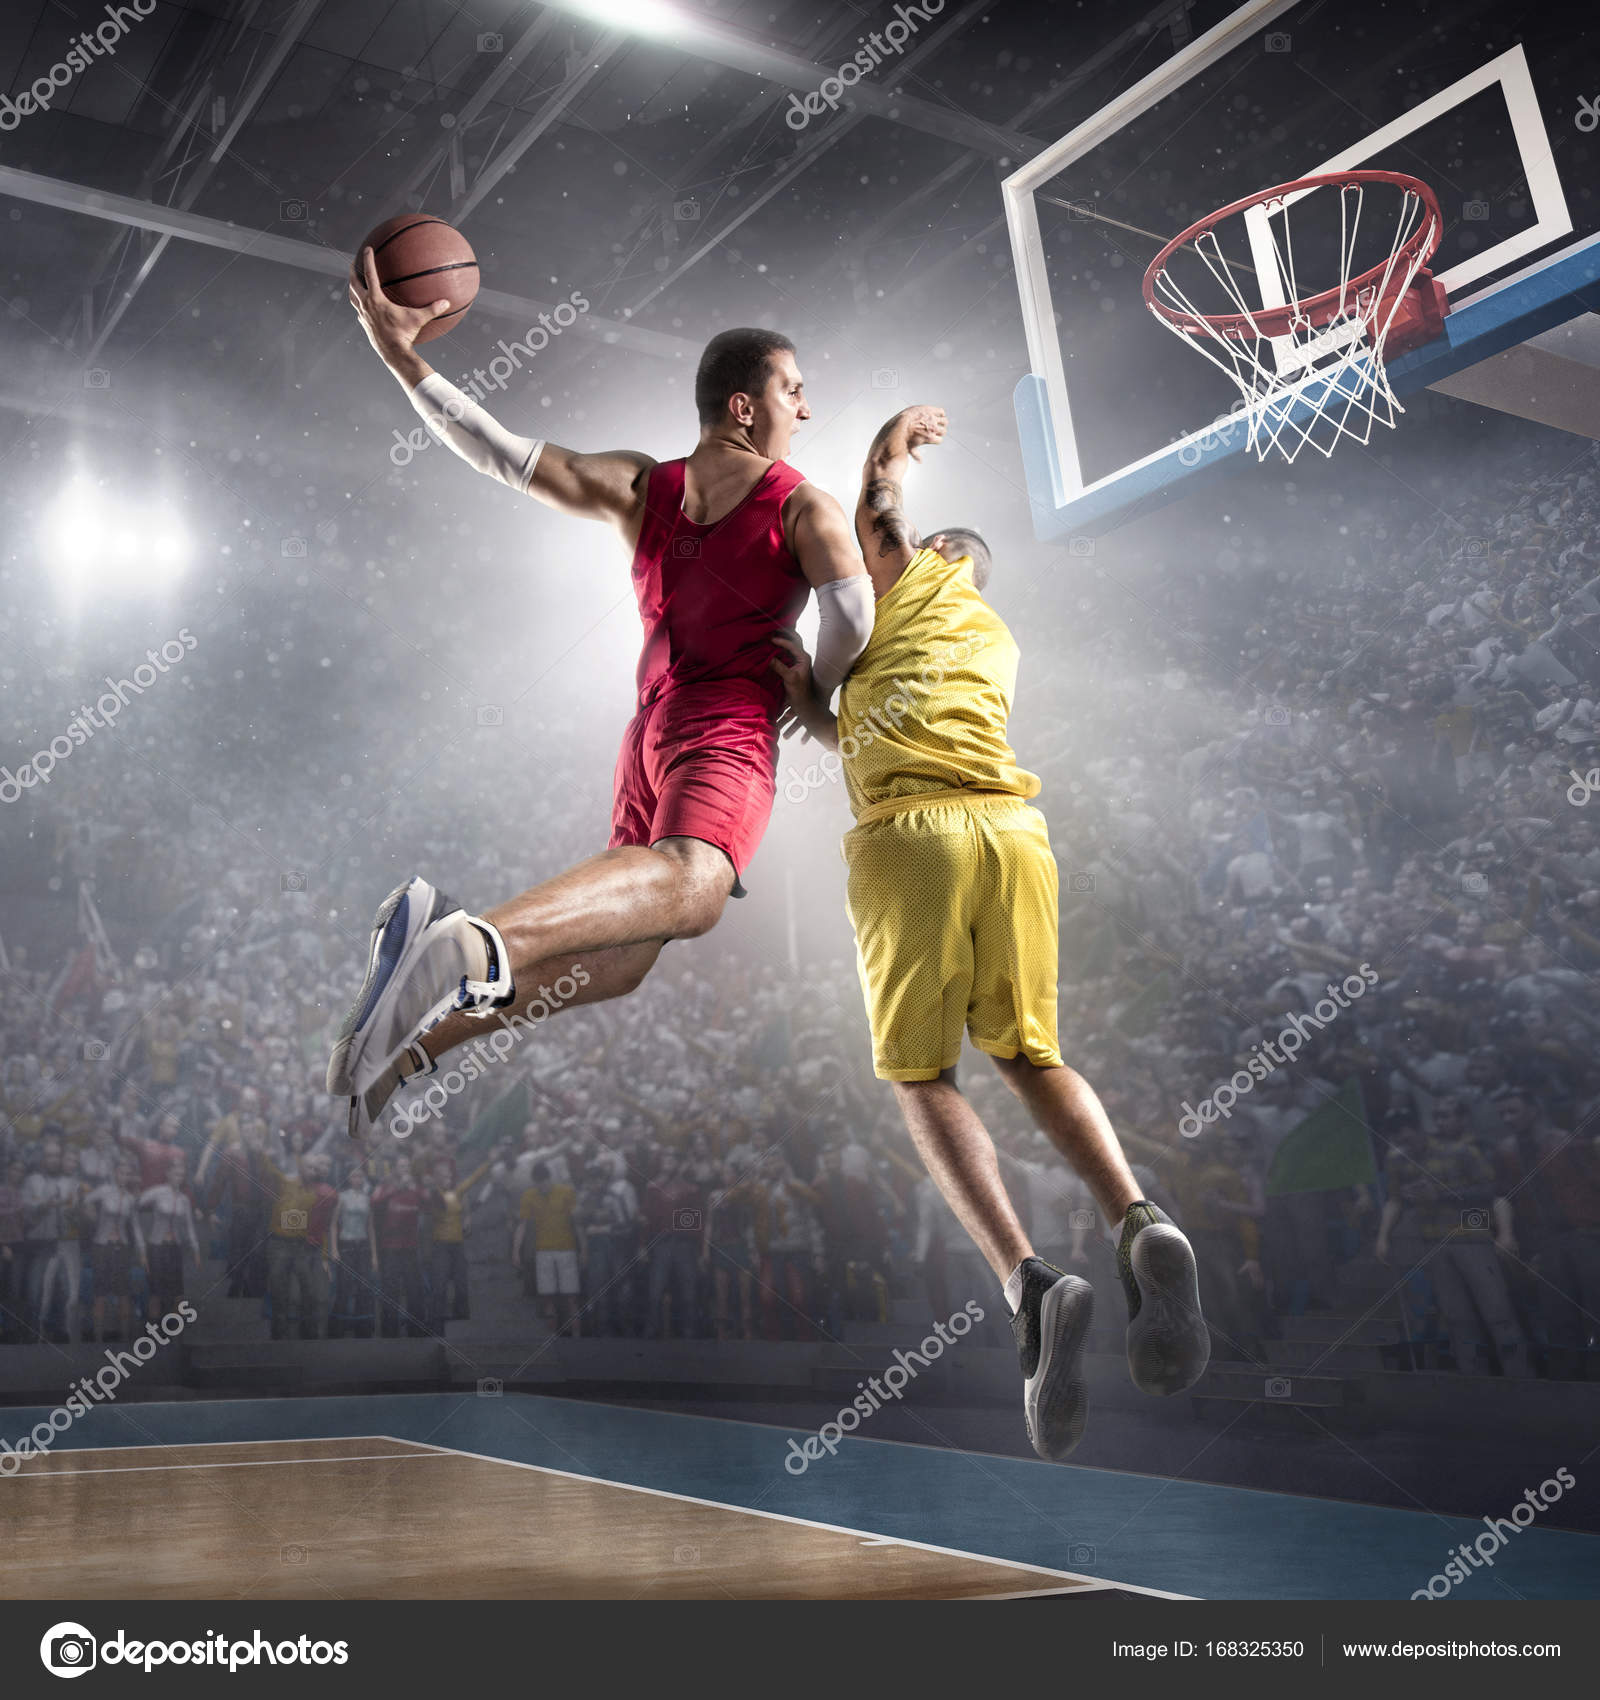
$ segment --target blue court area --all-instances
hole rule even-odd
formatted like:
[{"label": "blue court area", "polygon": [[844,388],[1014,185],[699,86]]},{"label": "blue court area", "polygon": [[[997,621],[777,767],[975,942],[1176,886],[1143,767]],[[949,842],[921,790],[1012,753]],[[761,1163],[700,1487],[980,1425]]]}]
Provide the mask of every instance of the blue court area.
[{"label": "blue court area", "polygon": [[[98,1406],[56,1439],[51,1452],[134,1446],[152,1447],[385,1436],[688,1498],[1071,1573],[1109,1583],[1202,1598],[1406,1599],[1442,1570],[1456,1547],[1486,1534],[1483,1521],[851,1437],[797,1476],[784,1466],[804,1431],[540,1396],[451,1394]],[[1453,1599],[1600,1597],[1600,1538],[1536,1526],[1507,1535],[1489,1566],[1471,1569]],[[0,1439],[13,1443],[49,1411],[0,1408]],[[1510,1504],[1485,1508],[1506,1517]]]}]

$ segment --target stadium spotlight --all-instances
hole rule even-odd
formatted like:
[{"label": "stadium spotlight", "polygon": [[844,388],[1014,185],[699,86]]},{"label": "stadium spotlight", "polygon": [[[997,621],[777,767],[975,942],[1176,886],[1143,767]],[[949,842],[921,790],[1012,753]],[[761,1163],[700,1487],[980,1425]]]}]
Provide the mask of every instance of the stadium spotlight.
[{"label": "stadium spotlight", "polygon": [[64,486],[45,514],[41,530],[44,557],[66,599],[76,602],[91,596],[125,595],[167,588],[180,576],[192,552],[189,536],[174,512],[161,503],[117,500],[82,474]]},{"label": "stadium spotlight", "polygon": [[682,11],[659,0],[577,0],[569,9],[583,11],[598,23],[626,29],[639,34],[668,36],[690,34],[696,26],[696,20]]}]

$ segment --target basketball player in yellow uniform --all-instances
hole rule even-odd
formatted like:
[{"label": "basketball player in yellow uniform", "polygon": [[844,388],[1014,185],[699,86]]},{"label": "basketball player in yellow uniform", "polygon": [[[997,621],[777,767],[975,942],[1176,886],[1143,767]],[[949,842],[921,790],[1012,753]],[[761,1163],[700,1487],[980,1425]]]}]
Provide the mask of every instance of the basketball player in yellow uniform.
[{"label": "basketball player in yellow uniform", "polygon": [[1003,1079],[1094,1194],[1111,1229],[1129,1308],[1127,1357],[1134,1383],[1148,1393],[1171,1394],[1193,1385],[1210,1355],[1188,1240],[1157,1207],[1143,1200],[1097,1094],[1063,1061],[1057,1042],[1058,875],[1044,818],[1030,803],[1041,781],[1019,765],[1006,736],[1020,653],[1009,631],[982,595],[992,564],[984,539],[968,528],[945,529],[921,544],[904,511],[902,483],[910,459],[945,435],[945,414],[934,406],[899,413],[881,429],[867,457],[855,523],[877,599],[874,633],[843,685],[836,717],[814,691],[807,656],[792,633],[780,640],[794,659],[777,663],[793,716],[809,734],[838,752],[856,825],[844,838],[849,900],[878,1076],[891,1082],[913,1139],[934,1180],[1003,1285],[1022,1362],[1028,1431],[1036,1452],[1064,1458],[1081,1438],[1087,1409],[1081,1361],[1094,1303],[1090,1284],[1037,1258],[1003,1184],[992,1141],[956,1081],[964,1033],[993,1059]]}]

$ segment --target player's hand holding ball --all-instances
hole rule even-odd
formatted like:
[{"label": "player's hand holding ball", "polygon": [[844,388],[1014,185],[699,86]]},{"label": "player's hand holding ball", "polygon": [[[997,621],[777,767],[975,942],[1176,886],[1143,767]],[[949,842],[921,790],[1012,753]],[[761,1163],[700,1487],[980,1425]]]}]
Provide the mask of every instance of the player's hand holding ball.
[{"label": "player's hand holding ball", "polygon": [[471,305],[479,288],[479,267],[469,242],[444,221],[425,214],[405,215],[380,223],[365,239],[349,274],[348,296],[375,351],[387,362],[446,332]]},{"label": "player's hand holding ball", "polygon": [[387,361],[412,349],[424,327],[451,309],[451,302],[443,297],[426,307],[413,308],[400,305],[385,294],[379,281],[373,250],[364,246],[351,270],[348,295],[371,345],[381,358]]}]

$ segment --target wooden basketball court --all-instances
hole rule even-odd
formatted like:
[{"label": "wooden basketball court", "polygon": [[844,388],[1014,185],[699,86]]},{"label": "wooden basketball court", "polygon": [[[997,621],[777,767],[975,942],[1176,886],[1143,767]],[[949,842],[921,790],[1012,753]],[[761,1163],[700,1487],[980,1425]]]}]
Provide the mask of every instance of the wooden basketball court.
[{"label": "wooden basketball court", "polygon": [[[804,1434],[784,1426],[504,1391],[100,1404],[52,1436],[49,1409],[0,1407],[0,1600],[623,1599],[1078,1599],[1090,1613],[1131,1597],[1159,1614],[1162,1599],[1406,1599],[1458,1543],[1483,1532],[1477,1520],[1330,1500],[850,1435],[797,1475],[789,1467]],[[1534,1598],[1600,1597],[1600,1538],[1560,1528],[1526,1528],[1477,1586]],[[24,1435],[39,1435],[47,1454],[3,1462]]]},{"label": "wooden basketball court", "polygon": [[384,1436],[87,1449],[27,1459],[2,1487],[7,1548],[0,1564],[0,1597],[21,1599],[528,1598],[555,1599],[947,1599],[1012,1598],[1104,1590],[1106,1582],[876,1535]]}]

